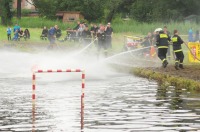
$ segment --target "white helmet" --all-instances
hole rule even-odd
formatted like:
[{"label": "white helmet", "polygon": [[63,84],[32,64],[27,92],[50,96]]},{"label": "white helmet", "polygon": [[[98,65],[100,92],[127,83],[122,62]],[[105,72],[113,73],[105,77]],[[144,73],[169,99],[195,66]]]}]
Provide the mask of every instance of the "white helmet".
[{"label": "white helmet", "polygon": [[156,28],[154,32],[159,32],[163,29],[161,28],[157,28],[157,30]]}]

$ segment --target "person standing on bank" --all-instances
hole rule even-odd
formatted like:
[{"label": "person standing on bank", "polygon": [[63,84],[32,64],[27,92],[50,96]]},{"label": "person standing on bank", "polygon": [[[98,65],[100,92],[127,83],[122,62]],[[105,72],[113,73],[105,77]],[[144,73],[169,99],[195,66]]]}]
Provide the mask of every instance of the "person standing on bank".
[{"label": "person standing on bank", "polygon": [[175,54],[176,58],[175,65],[175,69],[178,70],[179,68],[184,69],[183,66],[184,55],[182,49],[181,44],[185,43],[184,42],[180,37],[178,34],[178,30],[174,30],[174,36],[172,38],[173,46],[173,50]]},{"label": "person standing on bank", "polygon": [[107,48],[112,48],[112,40],[113,28],[112,28],[110,23],[108,23],[105,29],[106,37],[106,45],[109,47]]},{"label": "person standing on bank", "polygon": [[158,56],[162,61],[162,65],[165,69],[167,67],[168,63],[166,56],[167,54],[168,49],[169,41],[171,41],[170,37],[166,34],[165,34],[163,30],[160,30],[158,35],[156,37],[156,45],[158,48]]},{"label": "person standing on bank", "polygon": [[11,36],[12,30],[9,26],[7,29],[7,35],[8,41],[11,40]]}]

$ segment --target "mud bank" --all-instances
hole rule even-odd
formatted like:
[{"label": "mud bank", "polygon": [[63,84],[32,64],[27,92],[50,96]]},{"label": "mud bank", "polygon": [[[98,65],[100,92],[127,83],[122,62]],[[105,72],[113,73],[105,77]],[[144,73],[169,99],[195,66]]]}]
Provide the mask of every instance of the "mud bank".
[{"label": "mud bank", "polygon": [[184,88],[188,90],[191,90],[200,91],[200,65],[188,65],[181,69],[177,70],[173,67],[175,66],[169,66],[166,68],[165,69],[160,67],[154,68],[133,68],[131,72],[136,75],[142,77],[155,80],[159,82],[161,86],[174,86],[177,88]]}]

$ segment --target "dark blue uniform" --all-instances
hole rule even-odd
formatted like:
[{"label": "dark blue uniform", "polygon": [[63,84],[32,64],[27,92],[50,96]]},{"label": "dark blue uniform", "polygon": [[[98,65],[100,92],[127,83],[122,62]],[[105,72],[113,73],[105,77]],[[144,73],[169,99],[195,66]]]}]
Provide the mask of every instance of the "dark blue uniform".
[{"label": "dark blue uniform", "polygon": [[179,37],[181,36],[175,35],[172,37],[173,46],[173,50],[176,56],[175,68],[178,69],[178,67],[183,68],[183,64],[184,56],[181,45],[182,44],[184,43],[182,39]]},{"label": "dark blue uniform", "polygon": [[168,62],[166,58],[166,56],[168,49],[169,41],[171,41],[170,37],[162,31],[160,31],[158,35],[156,36],[157,40],[156,38],[156,44],[158,48],[158,56],[162,61],[163,67],[165,68],[167,66]]}]

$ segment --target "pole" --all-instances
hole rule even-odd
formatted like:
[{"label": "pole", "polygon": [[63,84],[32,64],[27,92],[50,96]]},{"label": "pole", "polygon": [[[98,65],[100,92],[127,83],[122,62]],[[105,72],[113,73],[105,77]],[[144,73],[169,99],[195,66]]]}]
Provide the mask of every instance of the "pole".
[{"label": "pole", "polygon": [[32,79],[32,132],[35,132],[35,96],[36,98],[35,93],[35,87],[36,89],[35,84],[35,78],[36,80],[35,72],[33,72]]},{"label": "pole", "polygon": [[81,100],[81,131],[84,127],[84,95],[85,81],[85,72],[86,71],[82,70],[82,87]]}]

